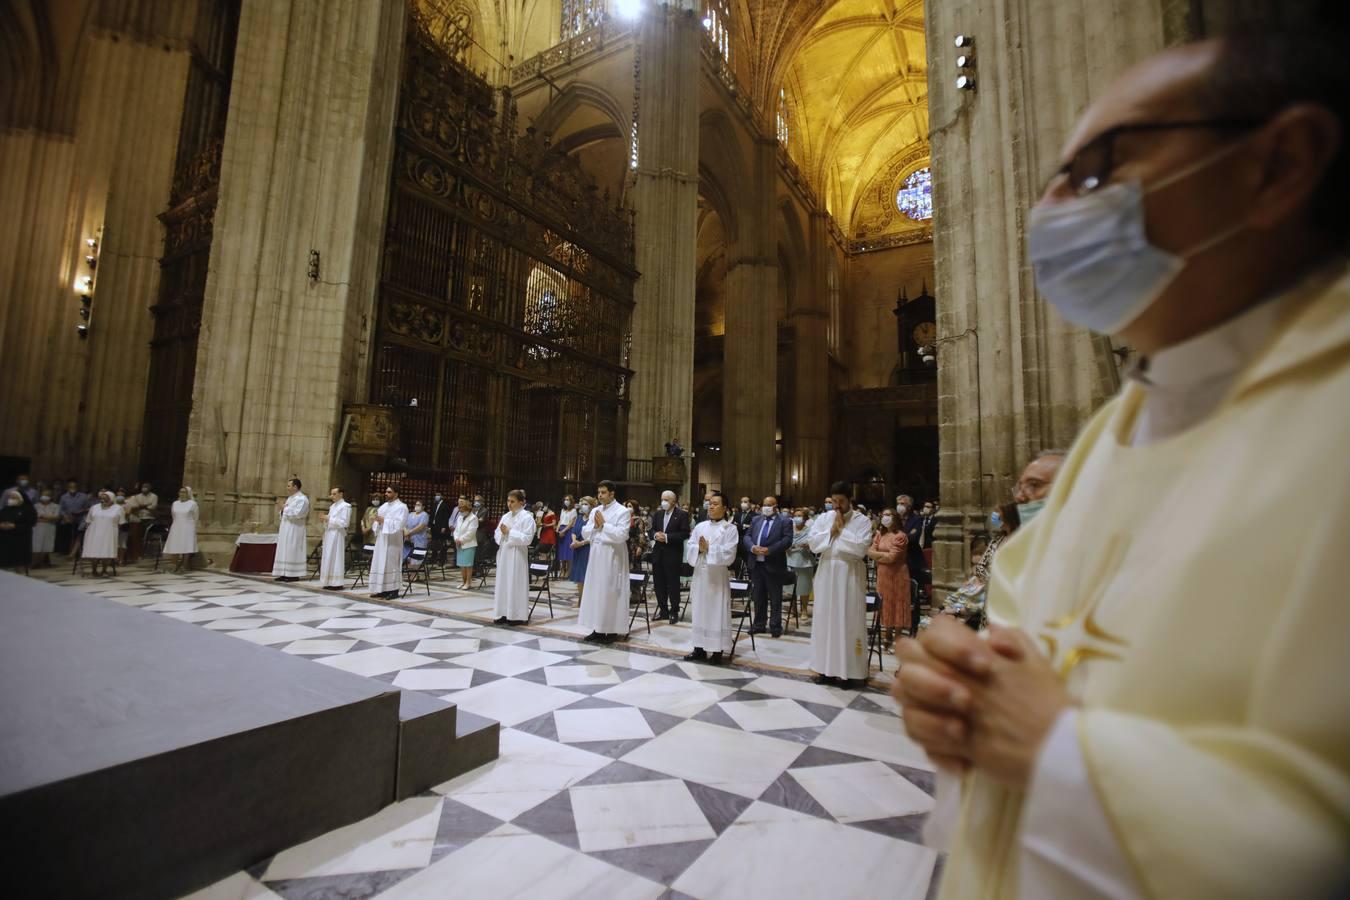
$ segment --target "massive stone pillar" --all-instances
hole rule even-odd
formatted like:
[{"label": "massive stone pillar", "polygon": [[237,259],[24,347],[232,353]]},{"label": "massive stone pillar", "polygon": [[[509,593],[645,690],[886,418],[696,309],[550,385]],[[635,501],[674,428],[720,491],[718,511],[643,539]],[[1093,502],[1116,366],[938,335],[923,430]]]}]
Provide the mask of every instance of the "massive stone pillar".
[{"label": "massive stone pillar", "polygon": [[[1203,0],[1122,3],[1116,0],[952,0],[927,5],[927,38],[931,56],[929,95],[934,182],[936,295],[938,299],[940,476],[943,511],[935,543],[935,583],[953,585],[967,567],[966,536],[983,528],[990,509],[1005,501],[1020,469],[1038,449],[1069,446],[1083,421],[1120,385],[1109,342],[1067,325],[1038,298],[1025,254],[1025,217],[1059,159],[1065,138],[1082,110],[1122,70],[1166,45],[1252,23],[1291,24],[1306,22],[1315,4],[1309,1],[1247,0],[1240,4]],[[973,37],[975,91],[957,90],[954,37],[961,34]]]},{"label": "massive stone pillar", "polygon": [[784,492],[800,504],[814,502],[824,495],[829,485],[830,437],[828,331],[828,256],[832,252],[826,212],[819,210],[812,213],[807,236],[809,259],[806,283],[798,294],[798,304],[789,314],[794,340],[790,429],[785,433],[784,473]]},{"label": "massive stone pillar", "polygon": [[723,396],[722,489],[733,500],[744,494],[758,499],[773,491],[777,480],[775,444],[777,431],[777,295],[776,214],[776,145],[772,137],[759,136],[754,143],[749,184],[746,189],[736,241],[729,250],[726,281]]},{"label": "massive stone pillar", "polygon": [[[0,337],[6,374],[0,380],[0,412],[10,424],[0,437],[0,454],[31,457],[36,477],[75,475],[96,480],[136,480],[152,321],[148,309],[157,295],[164,230],[156,218],[168,201],[189,61],[189,39],[198,5],[181,3],[138,18],[118,9],[100,10],[76,45],[78,78],[69,83],[70,96],[52,98],[71,114],[42,109],[42,121],[0,133],[0,197],[5,198],[6,215],[0,218]],[[97,279],[88,339],[77,337],[80,303],[74,287],[86,275]],[[93,251],[83,242],[91,236],[100,242]],[[96,256],[97,270],[85,263],[85,255]]]},{"label": "massive stone pillar", "polygon": [[629,365],[634,371],[628,427],[628,457],[642,459],[662,454],[665,442],[676,436],[685,448],[692,448],[692,397],[698,177],[698,109],[700,61],[698,23],[688,12],[671,7],[646,7],[638,39],[640,102],[638,121],[638,160],[632,193],[635,212],[635,264],[641,276],[636,284]]},{"label": "massive stone pillar", "polygon": [[[405,17],[405,0],[245,0],[241,17],[198,355],[185,468],[203,506],[202,536],[206,549],[220,551],[254,523],[275,524],[273,501],[294,472],[310,495],[321,498],[342,469],[336,457],[343,403],[363,398],[368,375],[369,337],[383,234]],[[317,278],[310,278],[311,250],[318,253]]]}]

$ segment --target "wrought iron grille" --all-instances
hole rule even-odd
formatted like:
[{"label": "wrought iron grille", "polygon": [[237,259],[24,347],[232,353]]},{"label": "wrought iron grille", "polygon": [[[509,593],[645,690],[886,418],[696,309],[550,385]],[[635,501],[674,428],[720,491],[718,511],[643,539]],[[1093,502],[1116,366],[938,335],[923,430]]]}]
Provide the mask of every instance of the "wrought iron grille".
[{"label": "wrought iron grille", "polygon": [[[516,135],[514,105],[507,91],[499,95],[454,59],[413,18],[404,63],[380,295],[371,398],[401,409],[407,491],[442,487],[456,493],[483,493],[493,515],[500,513],[506,490],[516,486],[555,502],[561,494],[622,473],[611,467],[625,458],[627,386],[632,377],[624,356],[634,281],[631,215],[600,193],[578,164],[531,130]],[[394,475],[373,474],[372,487]]]}]

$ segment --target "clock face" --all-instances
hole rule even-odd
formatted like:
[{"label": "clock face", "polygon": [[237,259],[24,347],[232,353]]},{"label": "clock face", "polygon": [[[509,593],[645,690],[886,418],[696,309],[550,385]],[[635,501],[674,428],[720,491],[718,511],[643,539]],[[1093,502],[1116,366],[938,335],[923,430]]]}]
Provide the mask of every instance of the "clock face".
[{"label": "clock face", "polygon": [[913,330],[912,335],[916,345],[920,347],[932,345],[936,339],[936,327],[934,322],[920,322]]}]

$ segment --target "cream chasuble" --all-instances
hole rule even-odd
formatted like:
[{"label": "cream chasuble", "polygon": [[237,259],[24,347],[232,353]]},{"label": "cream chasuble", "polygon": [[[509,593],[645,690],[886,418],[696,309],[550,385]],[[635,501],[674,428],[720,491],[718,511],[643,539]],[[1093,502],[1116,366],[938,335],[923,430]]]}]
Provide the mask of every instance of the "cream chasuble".
[{"label": "cream chasuble", "polygon": [[401,500],[396,499],[380,505],[377,515],[383,517],[383,525],[375,524],[376,539],[369,570],[369,586],[371,595],[400,589],[402,553],[404,542],[403,532],[409,509]]},{"label": "cream chasuble", "polygon": [[872,541],[872,525],[867,517],[853,509],[837,537],[830,534],[839,511],[824,512],[812,523],[808,544],[819,560],[813,583],[814,601],[811,641],[811,669],[820,674],[843,679],[865,679],[867,675],[866,600],[866,572],[864,556]]},{"label": "cream chasuble", "polygon": [[[508,512],[500,521],[494,536],[498,543],[494,589],[494,617],[504,617],[512,621],[524,621],[528,614],[528,589],[529,585],[528,550],[535,531],[536,523],[532,514],[523,509],[516,512]],[[502,524],[509,528],[508,535],[503,536],[500,530]]]},{"label": "cream chasuble", "polygon": [[[1281,300],[1271,335],[1212,414],[1191,428],[1148,445],[1131,446],[1146,390],[1132,383],[1085,428],[1063,466],[1043,513],[1002,546],[993,566],[988,605],[992,621],[1023,628],[1041,645],[1081,706],[1073,719],[1086,773],[1142,895],[1165,898],[1303,897],[1329,885],[1350,852],[1350,682],[1344,636],[1350,629],[1350,604],[1345,603],[1344,535],[1350,532],[1350,415],[1350,284],[1341,265],[1309,280]],[[942,898],[1006,898],[1070,896],[1050,883],[1028,883],[1018,870],[1025,797],[974,773],[964,781],[961,811],[942,885]],[[1273,510],[1297,511],[1316,518],[1315,528],[1270,527]]]},{"label": "cream chasuble", "polygon": [[323,545],[319,577],[322,587],[345,587],[345,550],[351,518],[351,504],[342,499],[331,505],[328,511],[323,540]]}]

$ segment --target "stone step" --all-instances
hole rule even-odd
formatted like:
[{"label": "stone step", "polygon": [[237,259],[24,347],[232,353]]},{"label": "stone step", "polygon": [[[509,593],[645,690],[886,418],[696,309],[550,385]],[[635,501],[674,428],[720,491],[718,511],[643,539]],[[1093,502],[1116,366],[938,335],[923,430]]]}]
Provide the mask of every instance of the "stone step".
[{"label": "stone step", "polygon": [[396,785],[396,801],[418,794],[498,757],[499,723],[457,709],[454,704],[414,691],[402,691],[400,697],[398,762]]}]

